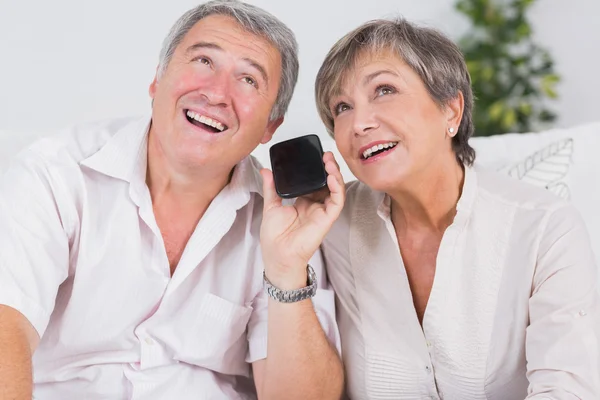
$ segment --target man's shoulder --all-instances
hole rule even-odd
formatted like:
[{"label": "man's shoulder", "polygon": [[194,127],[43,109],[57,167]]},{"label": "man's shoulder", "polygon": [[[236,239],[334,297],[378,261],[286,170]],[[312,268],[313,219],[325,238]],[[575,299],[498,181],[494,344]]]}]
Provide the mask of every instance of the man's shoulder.
[{"label": "man's shoulder", "polygon": [[[107,142],[119,132],[129,127],[141,123],[142,118],[128,117],[87,123],[74,125],[50,134],[37,140],[20,153],[17,158],[22,157],[33,156],[52,164],[64,165],[78,165],[80,161],[94,154],[107,144]],[[147,124],[148,119],[143,119]]]},{"label": "man's shoulder", "polygon": [[27,147],[14,157],[9,163],[7,168],[0,176],[0,188],[1,200],[21,206],[29,203],[31,196],[41,196],[47,199],[52,198],[63,217],[72,212],[74,204],[78,203],[83,191],[84,180],[83,176],[82,161],[95,154],[109,143],[111,139],[120,132],[124,135],[131,133],[126,129],[137,129],[136,123],[141,126],[141,119],[128,118],[74,126],[40,139]]}]

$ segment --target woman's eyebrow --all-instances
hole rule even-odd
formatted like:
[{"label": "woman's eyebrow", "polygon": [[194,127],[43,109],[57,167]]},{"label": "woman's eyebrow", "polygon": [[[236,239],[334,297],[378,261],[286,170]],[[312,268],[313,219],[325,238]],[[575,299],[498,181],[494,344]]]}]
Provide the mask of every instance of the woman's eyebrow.
[{"label": "woman's eyebrow", "polygon": [[392,76],[398,77],[399,75],[395,72],[391,70],[387,69],[382,69],[384,70],[379,70],[372,73],[366,76],[363,80],[363,85],[366,85],[379,76],[385,74],[394,75]]}]

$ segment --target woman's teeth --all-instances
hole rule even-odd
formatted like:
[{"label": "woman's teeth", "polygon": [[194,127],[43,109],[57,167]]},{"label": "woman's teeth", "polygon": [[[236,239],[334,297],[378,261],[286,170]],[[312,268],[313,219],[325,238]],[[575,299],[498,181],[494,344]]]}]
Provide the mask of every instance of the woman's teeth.
[{"label": "woman's teeth", "polygon": [[397,142],[390,142],[386,143],[375,145],[368,149],[364,151],[363,151],[362,155],[364,159],[367,159],[374,155],[378,154],[384,150],[390,149],[394,147],[399,143]]}]

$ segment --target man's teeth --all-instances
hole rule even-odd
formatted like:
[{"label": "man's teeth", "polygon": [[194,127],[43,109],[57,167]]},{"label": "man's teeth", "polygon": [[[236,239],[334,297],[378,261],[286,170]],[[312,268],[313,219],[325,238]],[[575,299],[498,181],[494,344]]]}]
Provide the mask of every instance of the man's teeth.
[{"label": "man's teeth", "polygon": [[377,152],[381,150],[395,147],[398,143],[399,142],[387,142],[389,143],[375,145],[370,148],[366,150],[362,153],[364,159],[367,159],[373,155],[373,153]]},{"label": "man's teeth", "polygon": [[190,110],[187,111],[187,116],[190,118],[202,123],[210,126],[217,129],[222,132],[225,128],[223,124],[208,117],[200,115]]}]

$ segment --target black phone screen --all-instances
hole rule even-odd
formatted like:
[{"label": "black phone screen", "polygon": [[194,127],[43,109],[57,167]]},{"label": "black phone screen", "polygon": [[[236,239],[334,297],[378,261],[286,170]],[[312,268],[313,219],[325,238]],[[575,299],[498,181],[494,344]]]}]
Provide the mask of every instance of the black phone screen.
[{"label": "black phone screen", "polygon": [[326,186],[327,175],[322,161],[323,153],[321,143],[317,135],[312,134],[299,137],[275,144],[270,149],[270,155],[276,190],[279,196],[283,198],[293,198],[316,191],[325,186]]}]

